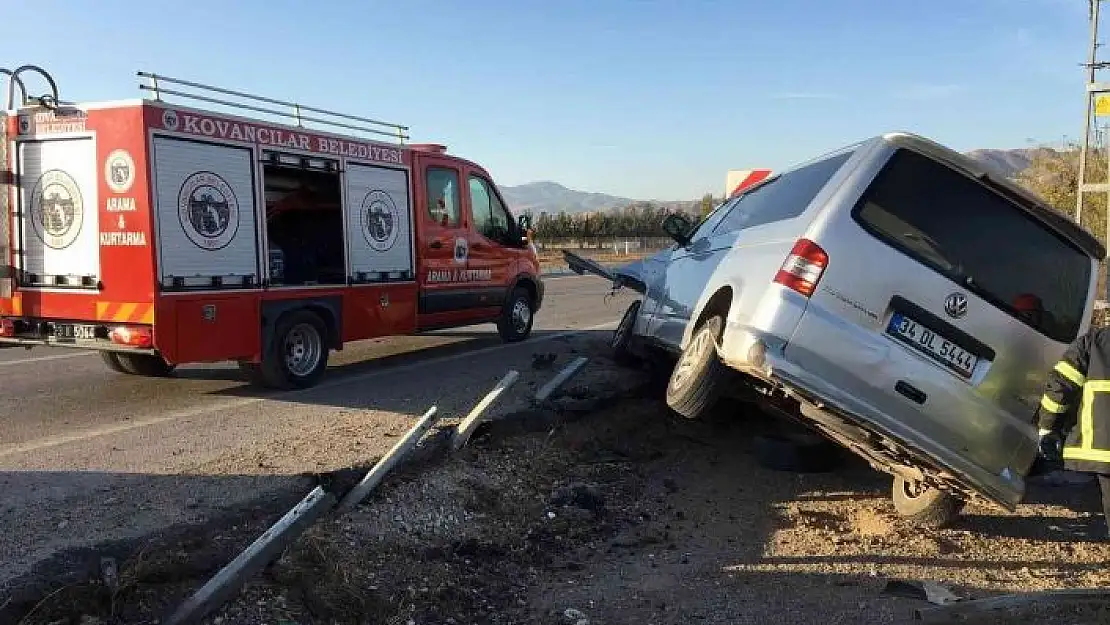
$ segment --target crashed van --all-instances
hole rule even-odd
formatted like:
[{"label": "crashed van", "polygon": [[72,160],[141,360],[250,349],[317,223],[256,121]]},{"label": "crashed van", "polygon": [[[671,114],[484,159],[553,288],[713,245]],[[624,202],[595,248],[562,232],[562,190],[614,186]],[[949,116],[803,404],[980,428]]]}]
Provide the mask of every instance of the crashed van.
[{"label": "crashed van", "polygon": [[1026,478],[1038,452],[1034,422],[1046,375],[1071,341],[1089,328],[1099,267],[1106,249],[1090,234],[1012,182],[963,155],[920,136],[896,132],[871,138],[777,173],[721,204],[696,225],[681,214],[668,215],[662,225],[675,245],[648,258],[610,271],[571,254],[567,258],[573,270],[600,274],[643,294],[627,311],[611,340],[619,354],[667,353],[674,357],[665,399],[676,413],[695,419],[740,381],[774,413],[798,420],[893,476],[892,499],[899,514],[922,525],[945,526],[974,498],[1012,511],[1024,496]]}]

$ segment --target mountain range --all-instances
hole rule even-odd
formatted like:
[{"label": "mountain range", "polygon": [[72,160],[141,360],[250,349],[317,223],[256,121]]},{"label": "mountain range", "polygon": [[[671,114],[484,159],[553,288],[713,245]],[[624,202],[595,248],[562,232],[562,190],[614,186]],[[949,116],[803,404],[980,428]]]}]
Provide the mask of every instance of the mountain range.
[{"label": "mountain range", "polygon": [[[642,200],[599,193],[574,190],[554,181],[539,181],[521,185],[499,187],[505,200],[514,212],[529,211],[537,215],[541,212],[556,213],[560,211],[571,213],[580,213],[614,209],[636,204],[648,203],[671,209],[688,210],[698,203],[699,199],[679,200]],[[1028,167],[1037,153],[1048,148],[1026,148],[1022,149],[979,149],[968,151],[966,155],[1010,178]]]}]

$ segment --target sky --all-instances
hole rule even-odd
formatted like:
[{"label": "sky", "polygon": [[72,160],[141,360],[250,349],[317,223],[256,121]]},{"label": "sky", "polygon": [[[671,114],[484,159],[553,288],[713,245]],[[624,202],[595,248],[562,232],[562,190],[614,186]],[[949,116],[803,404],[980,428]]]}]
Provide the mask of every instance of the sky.
[{"label": "sky", "polygon": [[501,186],[548,179],[578,189],[641,199],[694,199],[708,192],[722,194],[728,169],[781,168],[870,136],[894,130],[920,133],[959,150],[1023,147],[1081,137],[1089,34],[1087,0],[749,0],[720,1],[516,0],[190,0],[186,2],[101,0],[0,0],[4,34],[0,44],[0,67],[40,64],[54,76],[65,101],[111,100],[141,97],[135,72],[141,70],[408,125],[414,141],[446,144],[450,152],[481,163]]}]

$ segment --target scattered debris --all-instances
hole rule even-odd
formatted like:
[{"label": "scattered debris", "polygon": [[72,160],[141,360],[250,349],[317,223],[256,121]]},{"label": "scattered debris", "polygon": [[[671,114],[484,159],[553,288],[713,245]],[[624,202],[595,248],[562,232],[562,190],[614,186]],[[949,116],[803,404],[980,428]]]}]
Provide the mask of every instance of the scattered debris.
[{"label": "scattered debris", "polygon": [[553,365],[557,358],[557,354],[552,352],[553,353],[541,354],[532,354],[532,368],[538,370],[543,370],[548,369]]},{"label": "scattered debris", "polygon": [[1071,589],[1053,591],[1003,595],[984,599],[948,604],[933,608],[922,608],[915,611],[915,620],[934,625],[942,625],[968,622],[970,617],[994,614],[1019,622],[1026,621],[1018,612],[1029,609],[1041,609],[1048,608],[1055,610],[1083,607],[1104,611],[1099,622],[1105,622],[1105,617],[1110,616],[1110,589]]}]

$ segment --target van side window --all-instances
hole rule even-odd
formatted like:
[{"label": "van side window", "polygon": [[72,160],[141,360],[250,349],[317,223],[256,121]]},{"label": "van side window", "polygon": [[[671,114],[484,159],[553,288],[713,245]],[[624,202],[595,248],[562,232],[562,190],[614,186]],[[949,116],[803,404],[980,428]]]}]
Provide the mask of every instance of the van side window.
[{"label": "van side window", "polygon": [[1083,318],[1091,272],[1091,258],[1011,201],[961,173],[916,152],[903,149],[896,151],[852,212],[864,229],[890,246],[953,280],[953,291],[962,286],[1056,341],[1068,343],[1076,337]]},{"label": "van side window", "polygon": [[495,193],[483,178],[475,176],[469,176],[469,183],[471,202],[471,207],[476,231],[492,241],[503,242],[507,240],[510,220],[507,212]]},{"label": "van side window", "polygon": [[816,195],[851,156],[852,151],[838,153],[791,170],[739,196],[739,200],[717,226],[713,234],[722,234],[797,217],[802,214]]},{"label": "van side window", "polygon": [[458,173],[450,169],[434,167],[429,167],[426,171],[427,201],[427,210],[432,221],[443,227],[449,228],[458,227],[460,223],[459,180]]}]

